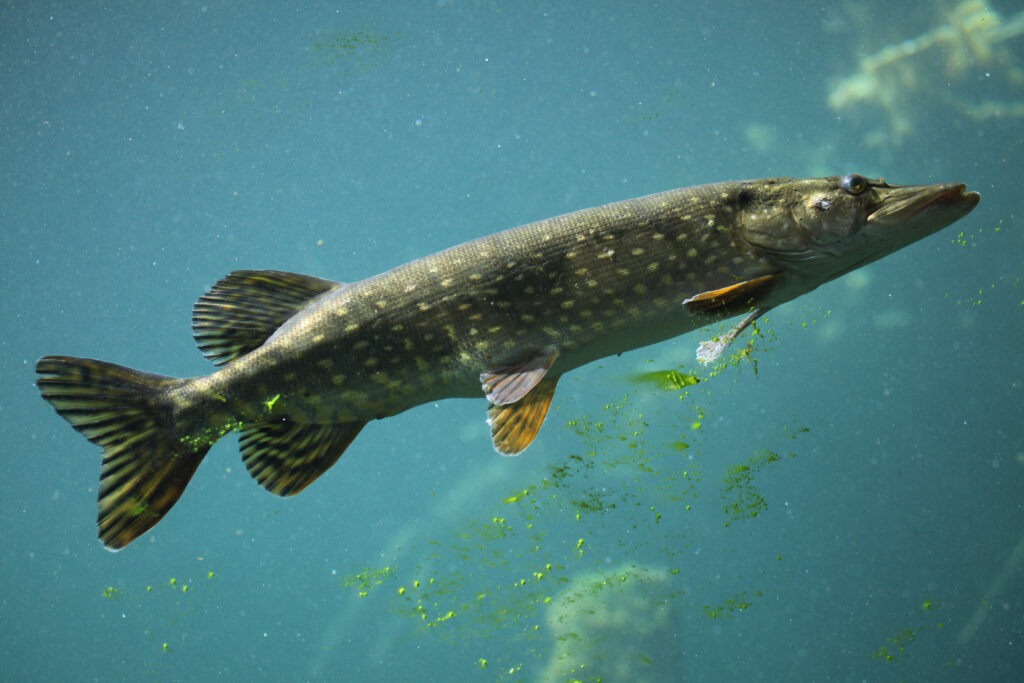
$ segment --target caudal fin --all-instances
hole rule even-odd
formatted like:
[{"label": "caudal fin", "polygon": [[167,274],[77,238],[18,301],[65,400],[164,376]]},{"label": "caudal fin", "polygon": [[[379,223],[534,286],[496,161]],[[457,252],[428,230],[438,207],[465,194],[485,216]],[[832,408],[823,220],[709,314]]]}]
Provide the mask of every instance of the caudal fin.
[{"label": "caudal fin", "polygon": [[154,526],[178,500],[211,445],[183,438],[174,422],[173,405],[166,397],[166,390],[181,380],[91,359],[48,356],[37,361],[38,386],[43,396],[71,425],[88,439],[103,448],[103,461],[100,479],[98,523],[100,540],[110,549],[119,550]]}]

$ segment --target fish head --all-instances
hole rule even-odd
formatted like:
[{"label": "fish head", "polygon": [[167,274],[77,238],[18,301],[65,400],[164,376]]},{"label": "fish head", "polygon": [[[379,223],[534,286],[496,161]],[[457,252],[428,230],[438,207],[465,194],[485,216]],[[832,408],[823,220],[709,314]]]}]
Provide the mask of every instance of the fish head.
[{"label": "fish head", "polygon": [[790,273],[821,284],[892,253],[949,225],[969,213],[979,202],[980,194],[967,191],[963,182],[902,186],[888,184],[882,179],[872,180],[856,174],[824,178],[806,179],[779,179],[746,184],[738,195],[742,218],[738,225],[741,239],[760,257],[781,266]]}]

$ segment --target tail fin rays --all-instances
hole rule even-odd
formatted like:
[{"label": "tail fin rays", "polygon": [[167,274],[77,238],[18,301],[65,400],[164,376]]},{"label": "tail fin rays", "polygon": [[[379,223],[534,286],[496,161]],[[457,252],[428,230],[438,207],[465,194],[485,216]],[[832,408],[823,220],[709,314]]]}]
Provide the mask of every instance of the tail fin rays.
[{"label": "tail fin rays", "polygon": [[166,397],[166,390],[181,381],[174,378],[143,372],[93,359],[47,356],[37,362],[38,386],[43,396],[74,428],[104,450],[100,481],[98,525],[100,539],[109,549],[119,550],[154,526],[178,500],[209,448],[209,443],[186,444],[174,423],[173,406]]}]

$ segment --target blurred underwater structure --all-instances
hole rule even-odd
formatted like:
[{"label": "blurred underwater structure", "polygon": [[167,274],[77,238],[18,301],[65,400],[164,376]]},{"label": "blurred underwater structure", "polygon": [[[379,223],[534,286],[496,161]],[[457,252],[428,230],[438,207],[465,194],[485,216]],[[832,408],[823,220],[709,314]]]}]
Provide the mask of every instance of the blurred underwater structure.
[{"label": "blurred underwater structure", "polygon": [[923,34],[894,43],[860,58],[857,71],[837,81],[827,97],[829,107],[836,112],[875,110],[885,117],[868,135],[866,141],[872,147],[898,146],[915,132],[917,111],[946,110],[956,112],[966,120],[981,121],[996,118],[1024,118],[1024,69],[1012,47],[1012,40],[1024,36],[1024,10],[1005,18],[983,0],[964,0],[944,16],[945,21]]}]

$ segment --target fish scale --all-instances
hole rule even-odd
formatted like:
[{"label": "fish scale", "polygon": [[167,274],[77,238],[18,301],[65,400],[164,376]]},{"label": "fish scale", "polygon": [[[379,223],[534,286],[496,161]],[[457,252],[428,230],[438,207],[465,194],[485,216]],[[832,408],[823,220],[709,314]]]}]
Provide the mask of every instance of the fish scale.
[{"label": "fish scale", "polygon": [[261,485],[280,496],[297,494],[335,464],[369,420],[386,418],[422,404],[455,397],[486,397],[493,445],[501,454],[518,455],[537,438],[562,375],[594,360],[669,339],[730,316],[747,314],[728,334],[700,345],[697,358],[710,363],[752,322],[766,311],[928,235],[968,214],[980,199],[959,183],[898,186],[852,174],[814,179],[771,178],[683,188],[567,214],[473,240],[352,284],[281,271],[234,271],[197,301],[192,324],[200,350],[222,368],[208,375],[177,380],[91,359],[47,355],[36,363],[40,392],[75,429],[105,450],[99,498],[99,537],[108,548],[120,549],[156,524],[176,503],[213,442],[238,430],[244,464]]}]

